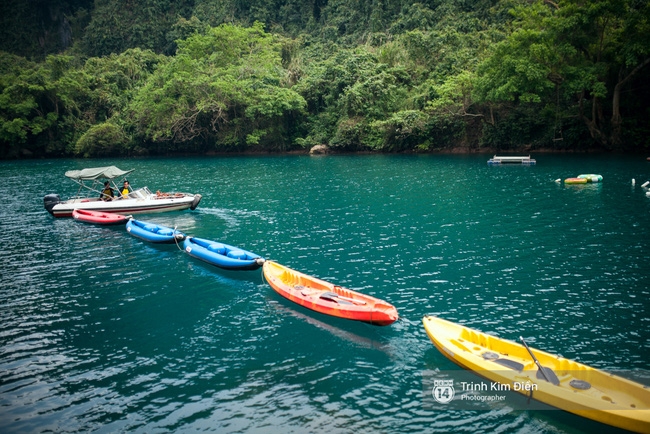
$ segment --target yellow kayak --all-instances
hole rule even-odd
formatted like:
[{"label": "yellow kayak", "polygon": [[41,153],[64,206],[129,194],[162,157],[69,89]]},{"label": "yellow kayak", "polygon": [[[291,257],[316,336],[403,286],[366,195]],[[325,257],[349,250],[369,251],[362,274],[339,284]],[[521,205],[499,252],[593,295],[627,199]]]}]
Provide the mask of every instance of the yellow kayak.
[{"label": "yellow kayak", "polygon": [[602,423],[640,433],[650,433],[650,389],[646,386],[583,364],[528,347],[523,339],[521,344],[506,340],[432,316],[424,316],[423,321],[426,332],[433,343],[443,355],[464,368],[471,370],[491,381],[506,385],[506,390],[513,390],[549,405]]}]

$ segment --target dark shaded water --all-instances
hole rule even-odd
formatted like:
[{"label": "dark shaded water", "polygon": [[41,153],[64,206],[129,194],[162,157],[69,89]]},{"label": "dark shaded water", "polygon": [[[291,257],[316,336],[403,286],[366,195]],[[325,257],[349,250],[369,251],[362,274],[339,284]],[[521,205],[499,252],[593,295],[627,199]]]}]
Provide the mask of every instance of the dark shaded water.
[{"label": "dark shaded water", "polygon": [[[443,411],[424,405],[423,371],[456,369],[430,343],[420,321],[425,314],[435,314],[514,341],[523,334],[533,346],[606,370],[645,370],[649,369],[650,201],[641,185],[650,178],[650,163],[633,157],[537,155],[538,166],[488,167],[487,156],[293,156],[120,160],[55,160],[0,163],[0,226],[5,245],[0,294],[0,432],[479,432],[590,432],[603,427],[560,411]],[[154,246],[129,236],[123,227],[102,228],[51,217],[42,207],[42,196],[52,192],[72,194],[75,186],[62,175],[66,170],[113,164],[123,169],[137,169],[130,178],[132,186],[202,193],[203,200],[197,210],[140,217],[190,234],[239,246],[296,269],[387,300],[395,305],[403,319],[385,328],[326,317],[284,301],[264,282],[260,272],[225,272],[189,258],[175,246]],[[553,180],[594,172],[604,176],[603,184],[565,186]]]}]

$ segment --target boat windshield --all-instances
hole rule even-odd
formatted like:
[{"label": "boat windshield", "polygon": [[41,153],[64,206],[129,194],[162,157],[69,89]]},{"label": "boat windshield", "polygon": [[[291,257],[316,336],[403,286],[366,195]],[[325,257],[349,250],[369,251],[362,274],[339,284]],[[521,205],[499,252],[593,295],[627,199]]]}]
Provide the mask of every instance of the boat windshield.
[{"label": "boat windshield", "polygon": [[150,190],[146,187],[142,187],[131,192],[128,196],[130,198],[146,199],[150,197],[152,194]]}]

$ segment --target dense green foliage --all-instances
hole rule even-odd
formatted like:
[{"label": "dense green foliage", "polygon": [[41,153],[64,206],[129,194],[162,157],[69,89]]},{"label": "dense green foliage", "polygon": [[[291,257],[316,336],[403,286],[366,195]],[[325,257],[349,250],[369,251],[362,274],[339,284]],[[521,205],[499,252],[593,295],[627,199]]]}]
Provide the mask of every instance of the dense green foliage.
[{"label": "dense green foliage", "polygon": [[411,3],[398,0],[187,0],[63,0],[24,2],[10,0],[1,5],[2,23],[0,45],[0,157],[79,155],[83,156],[140,155],[150,153],[304,149],[321,143],[343,151],[430,151],[462,147],[466,149],[583,149],[638,150],[650,147],[650,5],[640,0],[478,0],[433,0]]},{"label": "dense green foliage", "polygon": [[257,23],[253,27],[245,28],[229,25],[210,28],[203,34],[196,34],[179,42],[177,54],[158,68],[134,98],[130,107],[137,135],[151,142],[164,142],[179,150],[210,150],[220,146],[240,149],[262,145],[266,148],[286,148],[293,117],[301,112],[305,105],[304,99],[286,85],[287,75],[281,64],[281,47],[272,35],[265,33],[261,24]]}]

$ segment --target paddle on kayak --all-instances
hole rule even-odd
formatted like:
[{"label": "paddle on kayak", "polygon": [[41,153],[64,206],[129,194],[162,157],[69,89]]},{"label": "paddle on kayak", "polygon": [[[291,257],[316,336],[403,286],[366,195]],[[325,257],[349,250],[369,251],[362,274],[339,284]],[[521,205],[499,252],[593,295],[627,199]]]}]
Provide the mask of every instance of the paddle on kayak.
[{"label": "paddle on kayak", "polygon": [[337,298],[338,299],[349,303],[360,305],[366,305],[366,301],[355,300],[355,299],[342,296],[333,292],[325,292],[320,295],[320,299],[321,298],[338,302]]},{"label": "paddle on kayak", "polygon": [[546,381],[555,385],[559,385],[560,383],[559,379],[558,379],[556,374],[549,368],[543,367],[535,356],[530,349],[522,336],[520,336],[520,340],[532,358],[535,363],[538,367],[541,374]]}]

